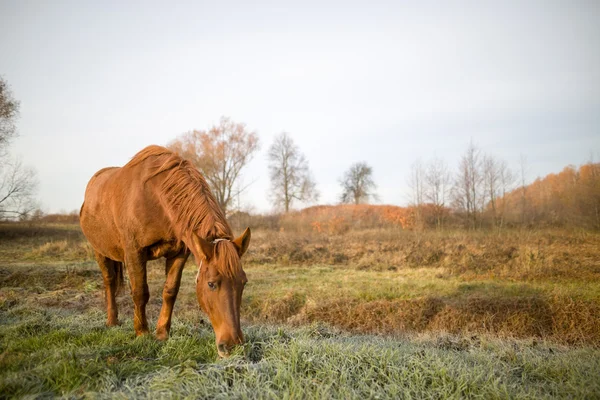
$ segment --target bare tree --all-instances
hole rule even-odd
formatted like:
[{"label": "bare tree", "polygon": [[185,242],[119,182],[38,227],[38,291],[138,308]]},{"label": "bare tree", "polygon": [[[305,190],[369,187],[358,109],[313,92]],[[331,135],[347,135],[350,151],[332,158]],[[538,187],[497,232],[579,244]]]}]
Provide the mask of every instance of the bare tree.
[{"label": "bare tree", "polygon": [[442,227],[444,214],[448,199],[451,183],[451,174],[447,164],[442,158],[434,158],[427,166],[424,177],[424,196],[427,201],[434,205],[435,211],[436,225],[440,228]]},{"label": "bare tree", "polygon": [[479,149],[471,142],[465,153],[461,158],[459,165],[459,169],[453,186],[452,195],[455,207],[466,212],[467,216],[471,222],[472,227],[476,228],[478,214],[484,203],[484,196],[482,188],[481,157]]},{"label": "bare tree", "polygon": [[506,162],[507,161],[501,160],[498,165],[498,172],[500,188],[499,189],[499,195],[502,200],[498,212],[498,227],[502,227],[506,216],[506,211],[507,199],[506,195],[512,190],[514,184],[515,178],[513,173]]},{"label": "bare tree", "polygon": [[520,188],[520,202],[521,220],[521,224],[524,224],[526,220],[527,208],[527,195],[526,191],[527,187],[526,182],[527,170],[528,170],[526,157],[522,153],[519,158]]},{"label": "bare tree", "polygon": [[207,131],[193,131],[182,134],[167,146],[193,162],[196,167],[200,170],[208,182],[222,210],[227,213],[232,205],[234,197],[247,187],[238,187],[242,169],[252,158],[259,147],[259,140],[256,133],[248,130],[244,123],[237,123],[226,117],[222,117],[218,125],[213,126]]},{"label": "bare tree", "polygon": [[417,159],[411,166],[411,173],[409,181],[409,186],[411,190],[411,205],[412,205],[418,208],[424,204],[425,191],[424,187],[425,183],[425,168],[421,160]]},{"label": "bare tree", "polygon": [[352,203],[356,204],[367,203],[372,199],[375,200],[378,198],[375,192],[376,186],[372,177],[373,173],[372,168],[364,162],[357,162],[348,169],[340,181],[342,188],[342,194],[340,199],[342,203]]},{"label": "bare tree", "polygon": [[415,227],[421,230],[424,226],[424,222],[422,212],[422,207],[424,203],[425,168],[420,158],[415,161],[411,165],[410,176],[408,184],[411,190],[411,199],[410,204],[414,209],[415,223]]},{"label": "bare tree", "polygon": [[271,183],[271,194],[273,202],[276,207],[282,207],[287,214],[294,200],[305,202],[317,200],[319,196],[316,186],[309,169],[308,162],[297,146],[293,141],[289,134],[283,132],[275,138],[274,142],[271,146],[268,154]]},{"label": "bare tree", "polygon": [[35,170],[23,166],[20,160],[4,162],[0,167],[0,216],[9,219],[25,217],[36,208],[34,197],[37,187],[37,180]]},{"label": "bare tree", "polygon": [[8,157],[6,149],[12,139],[17,136],[16,121],[19,111],[19,102],[15,100],[6,81],[0,78],[0,218],[22,218],[26,216],[36,207],[33,196],[34,196],[37,186],[36,174],[34,170],[23,166],[20,160],[13,160]]},{"label": "bare tree", "polygon": [[489,201],[489,205],[492,212],[492,218],[494,226],[498,226],[497,199],[499,195],[500,179],[500,173],[499,168],[500,162],[491,155],[484,155],[482,166],[484,191]]},{"label": "bare tree", "polygon": [[16,122],[19,112],[19,102],[15,100],[8,84],[1,76],[0,78],[0,157],[4,157],[4,152],[11,139],[16,136]]}]

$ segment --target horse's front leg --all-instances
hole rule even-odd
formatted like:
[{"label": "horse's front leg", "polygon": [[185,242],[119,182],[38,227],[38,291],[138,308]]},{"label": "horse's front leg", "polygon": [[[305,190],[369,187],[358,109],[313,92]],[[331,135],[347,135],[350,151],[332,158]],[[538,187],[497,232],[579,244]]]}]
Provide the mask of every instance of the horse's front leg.
[{"label": "horse's front leg", "polygon": [[185,263],[190,253],[186,250],[181,252],[175,256],[166,260],[166,270],[167,274],[163,292],[163,302],[156,330],[156,335],[157,339],[162,340],[168,339],[171,325],[172,312],[180,286],[182,273]]},{"label": "horse's front leg", "polygon": [[137,336],[149,333],[147,318],[146,320],[146,305],[149,299],[149,290],[147,282],[146,263],[146,259],[142,257],[142,255],[136,252],[131,253],[126,255],[126,266],[131,286],[131,292],[134,304],[134,328]]}]

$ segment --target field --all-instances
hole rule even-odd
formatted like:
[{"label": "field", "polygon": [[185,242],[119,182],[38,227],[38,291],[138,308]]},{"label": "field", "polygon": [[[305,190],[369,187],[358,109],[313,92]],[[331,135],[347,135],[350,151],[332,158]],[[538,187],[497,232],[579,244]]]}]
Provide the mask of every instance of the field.
[{"label": "field", "polygon": [[[120,397],[301,398],[309,397],[364,398],[443,398],[471,397],[494,398],[600,398],[600,234],[586,231],[540,230],[413,232],[390,229],[353,230],[339,234],[256,230],[244,266],[250,281],[245,292],[241,318],[248,343],[229,359],[218,360],[211,326],[199,310],[194,294],[195,267],[191,261],[185,271],[181,290],[175,309],[171,339],[163,344],[150,336],[135,338],[132,323],[132,302],[126,289],[119,297],[121,327],[106,329],[102,278],[77,225],[59,224],[0,224],[0,397],[44,396],[93,397]],[[148,308],[149,321],[155,322],[160,308],[164,267],[155,261],[148,266],[151,296]]]}]

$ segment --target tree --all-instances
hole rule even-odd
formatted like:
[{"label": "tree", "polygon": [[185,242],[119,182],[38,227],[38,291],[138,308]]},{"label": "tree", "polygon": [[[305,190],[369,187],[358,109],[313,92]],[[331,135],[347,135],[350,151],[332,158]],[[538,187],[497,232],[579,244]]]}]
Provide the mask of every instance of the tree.
[{"label": "tree", "polygon": [[375,192],[376,186],[373,180],[372,173],[373,175],[372,168],[364,162],[359,162],[352,165],[344,174],[340,181],[342,188],[341,203],[352,203],[356,204],[367,203],[372,199],[376,200],[377,196]]},{"label": "tree", "polygon": [[[501,160],[498,166],[498,173],[499,177],[500,189],[499,194],[500,198],[504,199],[507,193],[511,191],[515,180],[515,177],[512,171],[508,166],[505,160]],[[502,201],[499,208],[498,221],[498,226],[501,227],[503,226],[506,216],[506,201]]]},{"label": "tree", "polygon": [[271,194],[273,202],[276,207],[282,207],[287,213],[294,200],[305,202],[319,199],[319,195],[314,181],[309,170],[308,163],[304,156],[288,134],[284,132],[276,137],[268,152],[269,167],[271,182]]},{"label": "tree", "polygon": [[237,123],[226,117],[222,117],[218,125],[214,125],[207,131],[200,131],[196,130],[182,134],[167,146],[192,162],[201,172],[209,184],[217,201],[225,214],[230,210],[234,197],[246,188],[239,187],[242,170],[252,158],[254,154],[259,148],[259,140],[256,133],[248,130],[244,123]]},{"label": "tree", "polygon": [[500,181],[500,162],[491,155],[484,155],[482,165],[483,180],[484,192],[489,200],[489,205],[491,209],[494,227],[498,225],[497,199],[499,197]]},{"label": "tree", "polygon": [[576,226],[596,229],[600,229],[600,163],[589,162],[577,168],[571,165],[566,167],[559,173],[551,173],[544,177],[540,177],[526,186],[523,171],[527,170],[522,161],[521,166],[521,172],[511,177],[515,187],[498,198],[499,210],[506,204],[507,212],[507,220],[513,223],[538,223],[549,224],[553,226]]},{"label": "tree", "polygon": [[28,215],[35,207],[33,197],[37,187],[37,182],[35,170],[23,166],[20,160],[11,160],[6,153],[6,149],[10,143],[11,139],[17,136],[16,121],[19,111],[19,102],[14,99],[7,83],[0,77],[0,218],[22,218]]},{"label": "tree", "polygon": [[4,162],[1,167],[0,182],[0,216],[11,218],[21,218],[25,217],[37,207],[33,199],[37,186],[36,172],[31,168],[24,167],[20,160]]},{"label": "tree", "polygon": [[521,219],[521,224],[525,224],[526,217],[528,205],[527,202],[527,190],[526,180],[528,167],[527,166],[527,160],[525,156],[521,153],[519,160],[520,183],[521,185],[520,189],[521,193],[520,201]]},{"label": "tree", "polygon": [[424,203],[424,184],[425,168],[421,160],[417,159],[411,166],[410,178],[408,183],[411,190],[411,205],[414,209],[415,213],[415,228],[422,229],[424,225],[424,219],[422,214],[422,210]]},{"label": "tree", "polygon": [[471,221],[473,229],[477,224],[477,218],[479,210],[483,207],[485,198],[482,188],[483,177],[481,171],[481,157],[479,149],[471,142],[465,153],[461,158],[459,165],[459,169],[453,187],[452,194],[455,207],[467,213],[467,218]]},{"label": "tree", "polygon": [[434,206],[435,217],[438,228],[441,228],[443,224],[443,220],[451,184],[451,175],[448,166],[444,160],[440,158],[434,158],[428,165],[424,174],[424,196],[426,200]]},{"label": "tree", "polygon": [[580,194],[578,197],[578,211],[581,216],[583,221],[582,225],[587,225],[600,231],[600,163],[594,163],[592,159],[588,163],[580,167],[579,171],[581,186]]},{"label": "tree", "polygon": [[8,84],[1,76],[0,78],[0,157],[3,157],[4,151],[10,142],[10,140],[16,136],[16,123],[15,123],[19,113],[19,102],[15,100]]},{"label": "tree", "polygon": [[425,168],[422,162],[419,158],[411,166],[411,173],[409,181],[409,186],[411,189],[411,205],[412,205],[418,208],[424,204],[424,197],[425,189],[424,191],[425,177]]}]

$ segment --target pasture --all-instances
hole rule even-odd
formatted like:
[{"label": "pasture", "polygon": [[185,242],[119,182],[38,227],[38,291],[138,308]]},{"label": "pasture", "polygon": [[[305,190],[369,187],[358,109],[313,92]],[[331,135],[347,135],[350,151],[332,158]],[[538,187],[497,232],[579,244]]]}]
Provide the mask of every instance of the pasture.
[{"label": "pasture", "polygon": [[[0,224],[0,396],[138,397],[281,398],[331,397],[342,398],[446,398],[450,397],[517,398],[600,398],[600,234],[561,230],[478,232],[455,231],[418,233],[398,230],[362,230],[333,235],[256,230],[243,264],[249,280],[242,300],[242,326],[248,343],[228,359],[218,359],[211,325],[201,313],[194,293],[195,264],[190,260],[184,271],[181,290],[175,306],[171,338],[164,344],[147,335],[135,339],[132,320],[133,304],[126,287],[118,296],[121,326],[107,329],[102,277],[77,224]],[[147,315],[153,331],[160,308],[165,265],[156,261],[149,264],[148,277],[151,293]]]}]

